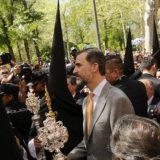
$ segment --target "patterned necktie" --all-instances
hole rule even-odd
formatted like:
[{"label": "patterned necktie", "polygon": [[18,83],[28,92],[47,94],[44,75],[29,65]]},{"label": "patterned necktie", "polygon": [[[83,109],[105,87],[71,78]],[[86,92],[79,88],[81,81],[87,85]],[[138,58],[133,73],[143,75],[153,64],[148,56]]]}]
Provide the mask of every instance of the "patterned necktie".
[{"label": "patterned necktie", "polygon": [[86,118],[86,131],[87,135],[88,135],[90,124],[93,111],[93,98],[94,94],[93,93],[89,93],[88,98],[87,105]]}]

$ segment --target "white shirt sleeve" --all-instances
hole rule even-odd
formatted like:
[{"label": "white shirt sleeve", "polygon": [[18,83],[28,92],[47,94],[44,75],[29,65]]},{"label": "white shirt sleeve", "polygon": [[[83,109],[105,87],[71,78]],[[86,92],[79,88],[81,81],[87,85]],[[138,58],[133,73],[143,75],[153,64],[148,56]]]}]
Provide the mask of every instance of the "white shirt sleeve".
[{"label": "white shirt sleeve", "polygon": [[30,153],[32,157],[37,159],[36,150],[34,144],[34,138],[30,140],[28,144],[28,148]]},{"label": "white shirt sleeve", "polygon": [[23,147],[23,160],[28,160],[27,155],[27,153],[25,149]]}]

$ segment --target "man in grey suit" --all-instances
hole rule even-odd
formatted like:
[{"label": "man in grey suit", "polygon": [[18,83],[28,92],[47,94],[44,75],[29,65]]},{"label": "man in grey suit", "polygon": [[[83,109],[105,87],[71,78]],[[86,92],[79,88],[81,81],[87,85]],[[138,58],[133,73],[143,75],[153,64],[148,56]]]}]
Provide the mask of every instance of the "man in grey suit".
[{"label": "man in grey suit", "polygon": [[82,79],[89,89],[93,94],[93,103],[92,114],[90,123],[88,131],[87,130],[86,122],[88,113],[87,109],[87,105],[88,97],[84,100],[83,105],[83,111],[84,119],[83,123],[84,137],[81,143],[76,147],[69,153],[68,158],[72,160],[111,160],[112,156],[109,145],[110,145],[110,136],[112,132],[113,126],[117,119],[125,114],[133,114],[134,112],[133,107],[131,103],[125,94],[120,90],[112,86],[106,81],[105,76],[105,58],[102,52],[97,49],[93,48],[89,48],[84,50],[79,53],[76,59],[75,65],[74,74]]}]

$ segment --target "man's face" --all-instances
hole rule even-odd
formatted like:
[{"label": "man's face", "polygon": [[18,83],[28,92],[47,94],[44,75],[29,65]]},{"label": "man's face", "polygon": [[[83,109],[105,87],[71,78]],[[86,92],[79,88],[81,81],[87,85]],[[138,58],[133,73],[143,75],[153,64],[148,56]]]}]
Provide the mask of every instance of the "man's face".
[{"label": "man's face", "polygon": [[87,85],[92,79],[93,78],[92,71],[92,64],[89,63],[86,59],[87,54],[88,53],[85,52],[81,53],[81,54],[77,56],[75,64],[75,67],[73,73],[83,81],[85,85],[86,84]]},{"label": "man's face", "polygon": [[115,80],[114,79],[114,71],[113,73],[110,69],[106,69],[106,74],[105,75],[106,79],[109,83],[113,84]]},{"label": "man's face", "polygon": [[68,88],[70,92],[72,95],[76,93],[76,90],[77,86],[76,85],[72,85],[69,78],[67,78],[67,82]]},{"label": "man's face", "polygon": [[2,102],[4,106],[6,106],[12,101],[13,97],[12,95],[8,95],[4,94],[1,99],[2,99]]},{"label": "man's face", "polygon": [[106,64],[105,72],[106,70],[106,72],[105,76],[107,81],[112,84],[113,84],[119,79],[120,75],[119,74],[119,70],[117,69],[109,69],[109,68]]},{"label": "man's face", "polygon": [[156,74],[158,70],[157,64],[153,64],[149,70],[150,73],[155,77],[156,77]]},{"label": "man's face", "polygon": [[6,78],[7,78],[9,74],[9,70],[6,68],[2,68],[0,71],[0,73],[1,79]]},{"label": "man's face", "polygon": [[33,88],[35,92],[36,93],[38,93],[36,94],[44,92],[45,88],[45,83],[43,82],[37,82],[34,86],[33,84]]}]

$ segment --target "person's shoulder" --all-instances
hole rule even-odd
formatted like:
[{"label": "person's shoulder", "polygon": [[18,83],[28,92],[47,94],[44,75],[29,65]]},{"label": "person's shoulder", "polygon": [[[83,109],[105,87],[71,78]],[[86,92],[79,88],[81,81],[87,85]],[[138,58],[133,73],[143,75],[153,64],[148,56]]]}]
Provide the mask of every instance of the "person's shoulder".
[{"label": "person's shoulder", "polygon": [[160,84],[160,80],[153,76],[149,74],[145,74],[147,73],[143,74],[142,75],[138,80],[145,79],[147,79],[153,82],[153,83]]},{"label": "person's shoulder", "polygon": [[131,78],[129,82],[135,87],[144,87],[144,85],[141,81],[137,80],[133,80]]},{"label": "person's shoulder", "polygon": [[116,95],[124,95],[125,96],[124,92],[120,89],[116,87],[112,86],[111,89],[111,91]]},{"label": "person's shoulder", "polygon": [[147,73],[143,73],[138,79],[139,81],[141,79],[154,78],[152,75]]},{"label": "person's shoulder", "polygon": [[120,89],[116,87],[109,84],[108,90],[108,94],[113,95],[112,99],[113,98],[118,97],[126,97],[125,93]]}]

